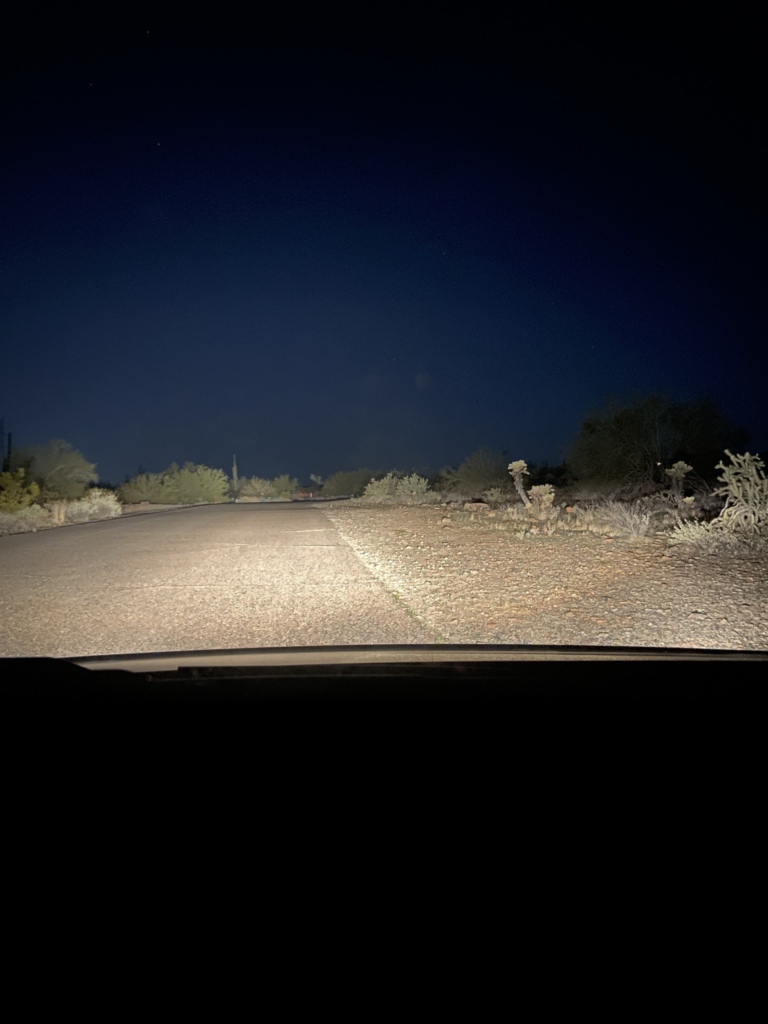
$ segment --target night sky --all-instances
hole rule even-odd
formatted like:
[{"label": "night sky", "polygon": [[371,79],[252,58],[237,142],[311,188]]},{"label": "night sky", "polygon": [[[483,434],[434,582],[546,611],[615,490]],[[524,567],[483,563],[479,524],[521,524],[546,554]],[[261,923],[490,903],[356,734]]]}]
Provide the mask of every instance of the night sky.
[{"label": "night sky", "polygon": [[48,4],[33,5],[4,38],[0,411],[17,447],[63,437],[82,451],[106,481],[188,460],[228,469],[236,452],[241,475],[300,477],[357,468],[435,471],[484,445],[533,462],[560,462],[583,417],[608,398],[660,392],[676,400],[709,396],[752,435],[751,451],[768,445],[763,309],[766,277],[765,128],[760,31],[733,7],[720,23],[700,9],[679,26],[638,7],[636,23],[607,24],[571,5],[504,6],[508,24],[479,5],[438,5],[424,24],[390,4],[354,25],[325,6],[312,24],[296,9],[281,20],[264,15],[256,30],[211,12],[199,22],[142,14],[137,6],[75,5],[53,21]]}]

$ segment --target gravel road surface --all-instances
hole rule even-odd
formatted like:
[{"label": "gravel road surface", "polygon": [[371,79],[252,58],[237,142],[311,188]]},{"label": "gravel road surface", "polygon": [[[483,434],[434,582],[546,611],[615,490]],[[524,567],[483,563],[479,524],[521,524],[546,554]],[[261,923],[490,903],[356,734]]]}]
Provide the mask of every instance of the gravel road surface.
[{"label": "gravel road surface", "polygon": [[0,538],[0,656],[78,656],[224,648],[365,644],[435,643],[436,635],[420,624],[368,569],[321,510],[302,504],[239,504],[189,508]]},{"label": "gravel road surface", "polygon": [[521,541],[487,515],[479,518],[432,507],[370,508],[344,502],[322,504],[243,504],[189,508],[0,538],[0,655],[74,657],[101,654],[319,645],[446,643],[679,647],[763,651],[768,649],[768,561],[764,558],[717,558],[669,549],[662,538],[623,539],[570,533]]}]

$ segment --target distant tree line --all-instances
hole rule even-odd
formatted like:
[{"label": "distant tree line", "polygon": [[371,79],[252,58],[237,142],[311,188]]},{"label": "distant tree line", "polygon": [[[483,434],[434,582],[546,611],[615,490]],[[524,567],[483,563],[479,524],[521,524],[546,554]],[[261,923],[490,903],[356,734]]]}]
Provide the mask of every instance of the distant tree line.
[{"label": "distant tree line", "polygon": [[[664,484],[666,468],[677,462],[686,462],[701,479],[712,484],[725,450],[744,451],[748,442],[747,432],[729,422],[711,399],[675,403],[657,394],[622,402],[614,401],[586,416],[561,466],[528,464],[528,483],[532,486],[548,484],[562,487],[578,481],[620,485]],[[288,499],[299,490],[298,480],[286,474],[274,478],[240,477],[234,460],[231,478],[222,470],[187,462],[183,465],[173,464],[161,473],[138,472],[117,489],[121,501],[172,504],[216,503],[234,499]],[[4,471],[0,475],[0,506],[8,509],[59,500],[79,500],[98,480],[95,466],[65,440],[55,440],[46,444],[17,449],[4,456]],[[510,488],[509,462],[526,454],[515,450],[500,452],[481,447],[454,467],[448,467],[428,478],[429,489],[479,495],[490,490]],[[393,470],[377,472],[367,468],[335,472],[323,481],[313,474],[312,490],[328,497],[361,496],[372,481],[405,479],[409,474]]]},{"label": "distant tree line", "polygon": [[[676,462],[686,462],[701,480],[713,484],[717,477],[717,465],[726,450],[743,451],[749,440],[747,432],[729,422],[713,401],[707,399],[685,402],[673,402],[659,395],[649,395],[625,402],[611,401],[601,410],[591,413],[583,420],[577,437],[568,449],[563,463],[555,466],[531,463],[528,467],[528,486],[550,485],[563,488],[576,482],[632,487],[667,484],[666,469]],[[525,453],[479,448],[456,466],[446,468],[428,478],[431,489],[478,495],[495,488],[510,488],[509,462]],[[324,484],[323,494],[360,496],[371,480],[380,480],[385,475],[366,469],[334,473]]]},{"label": "distant tree line", "polygon": [[593,481],[635,483],[664,482],[665,468],[678,461],[687,462],[702,479],[711,482],[717,477],[716,464],[722,459],[724,450],[743,451],[749,439],[746,431],[728,422],[714,402],[708,399],[675,403],[657,395],[638,398],[627,403],[609,402],[603,410],[585,417],[578,436],[568,452],[565,464],[574,478]]}]

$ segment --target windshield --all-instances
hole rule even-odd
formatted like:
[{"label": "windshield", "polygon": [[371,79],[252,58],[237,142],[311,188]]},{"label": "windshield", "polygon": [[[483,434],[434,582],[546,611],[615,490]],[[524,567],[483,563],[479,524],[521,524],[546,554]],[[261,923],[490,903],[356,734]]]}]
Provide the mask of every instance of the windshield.
[{"label": "windshield", "polygon": [[387,6],[358,24],[324,6],[322,17],[299,11],[257,26],[188,11],[183,22],[152,15],[67,11],[22,20],[5,53],[3,199],[0,533],[0,656],[69,658],[144,652],[399,645],[628,646],[750,651],[768,649],[768,484],[762,459],[768,440],[763,310],[765,214],[757,24],[723,22],[699,9],[695,38],[686,24],[593,19],[576,9],[539,14],[442,11],[426,25]]}]

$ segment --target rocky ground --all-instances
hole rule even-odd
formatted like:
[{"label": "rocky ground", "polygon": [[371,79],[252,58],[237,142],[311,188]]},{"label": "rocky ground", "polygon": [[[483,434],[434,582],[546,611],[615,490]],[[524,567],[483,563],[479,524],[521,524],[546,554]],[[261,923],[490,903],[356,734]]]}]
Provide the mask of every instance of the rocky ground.
[{"label": "rocky ground", "polygon": [[436,506],[362,506],[350,502],[319,505],[367,567],[441,643],[633,646],[768,650],[768,557],[707,555],[670,545],[663,535],[631,538],[588,532],[557,531],[552,535],[521,535],[497,513],[486,510],[477,513]]}]

